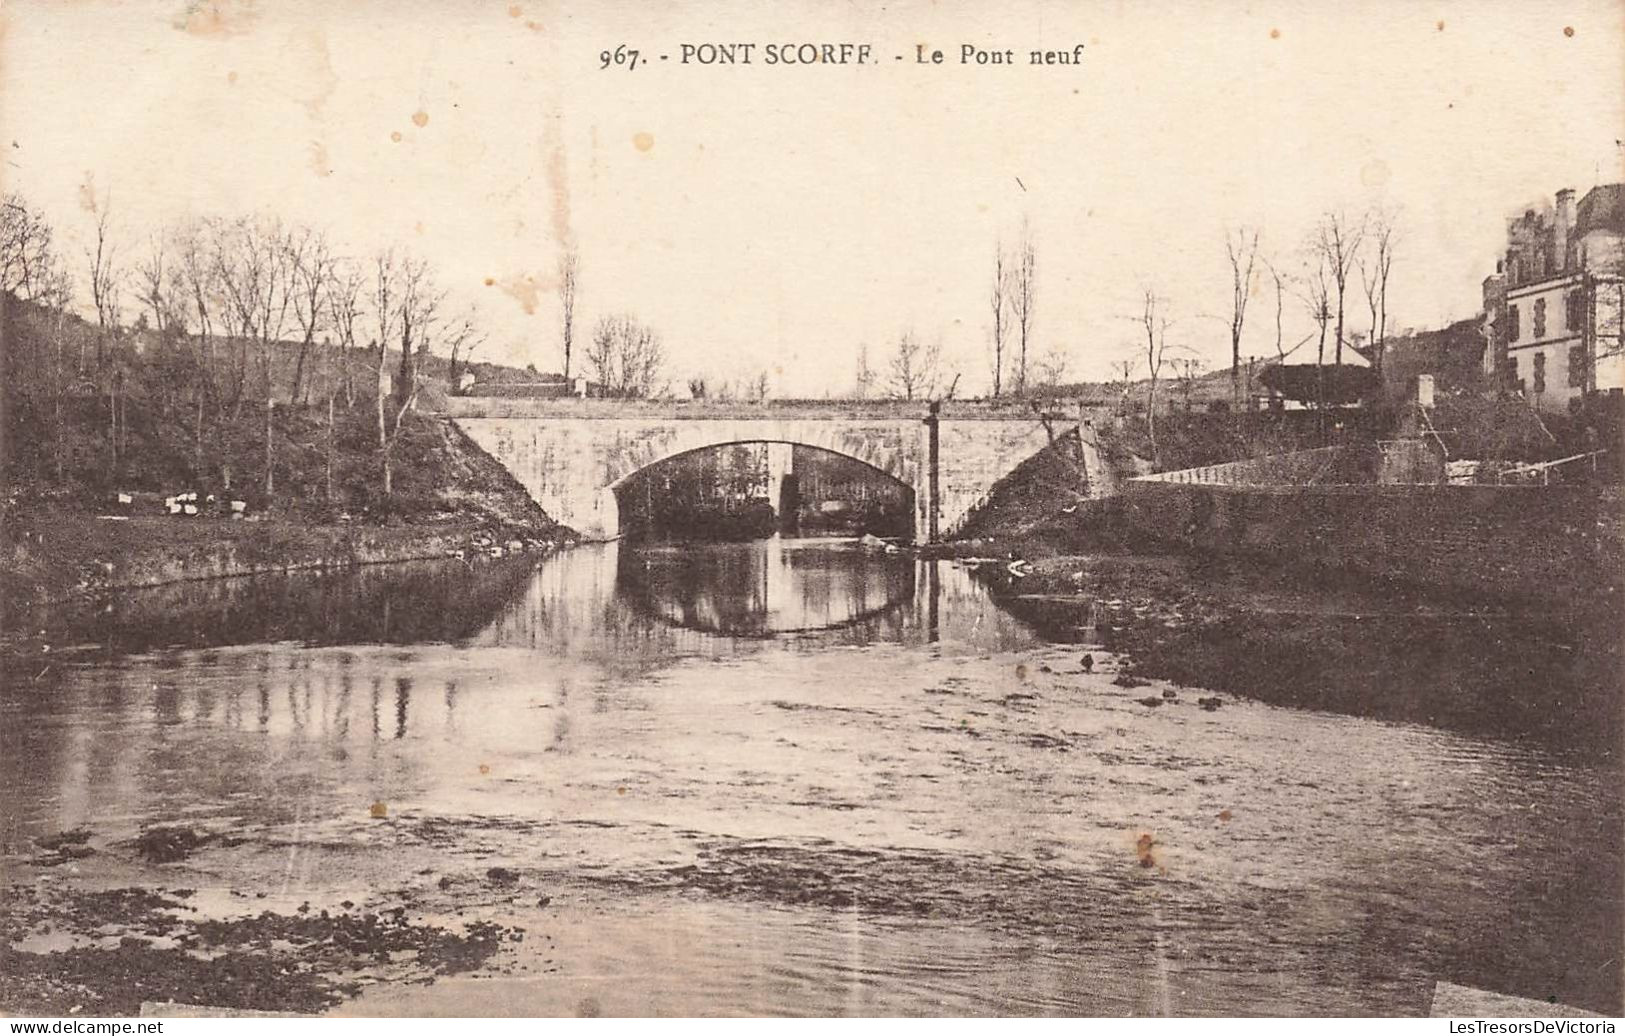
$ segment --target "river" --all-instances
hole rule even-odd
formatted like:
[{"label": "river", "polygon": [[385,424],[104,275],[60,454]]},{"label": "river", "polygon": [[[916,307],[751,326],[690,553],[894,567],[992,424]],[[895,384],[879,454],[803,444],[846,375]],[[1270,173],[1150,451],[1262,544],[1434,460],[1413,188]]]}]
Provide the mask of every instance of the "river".
[{"label": "river", "polygon": [[[1236,694],[1114,680],[1120,658],[1082,622],[1060,635],[963,567],[834,541],[774,540],[743,545],[585,546],[546,560],[394,566],[346,574],[195,584],[130,595],[55,628],[50,651],[9,673],[0,696],[0,863],[8,888],[181,888],[192,917],[228,921],[266,912],[391,910],[451,928],[488,920],[517,930],[482,966],[423,985],[366,968],[335,1009],[352,1014],[1421,1014],[1437,979],[1611,1012],[1620,1010],[1621,820],[1618,765],[1532,742],[1342,711],[1274,706]],[[42,968],[110,936],[96,924],[67,939],[16,909],[5,933]],[[183,825],[211,839],[183,860],[144,862],[134,839],[157,825]],[[39,840],[84,831],[94,855],[41,861]]]}]

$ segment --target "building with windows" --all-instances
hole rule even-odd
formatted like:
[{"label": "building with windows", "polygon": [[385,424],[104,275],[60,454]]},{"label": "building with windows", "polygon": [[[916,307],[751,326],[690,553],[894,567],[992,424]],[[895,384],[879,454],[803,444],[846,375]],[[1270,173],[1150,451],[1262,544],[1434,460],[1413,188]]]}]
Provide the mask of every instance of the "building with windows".
[{"label": "building with windows", "polygon": [[1625,299],[1625,183],[1593,187],[1577,205],[1572,188],[1557,192],[1554,209],[1542,213],[1532,209],[1508,221],[1506,253],[1483,286],[1486,341],[1485,366],[1503,388],[1521,392],[1538,410],[1572,411],[1590,394],[1625,392],[1625,343],[1621,319]]}]

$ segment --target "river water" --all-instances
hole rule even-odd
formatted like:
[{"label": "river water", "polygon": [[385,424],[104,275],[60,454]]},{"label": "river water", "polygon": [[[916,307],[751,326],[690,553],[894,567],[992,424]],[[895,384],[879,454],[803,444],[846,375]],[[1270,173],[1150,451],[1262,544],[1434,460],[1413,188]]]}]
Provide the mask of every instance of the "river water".
[{"label": "river water", "polygon": [[[0,693],[0,864],[18,881],[31,838],[87,827],[108,850],[79,870],[85,882],[170,881],[181,867],[198,909],[222,916],[300,904],[393,903],[447,922],[489,917],[526,931],[489,969],[424,985],[375,984],[339,1009],[360,1014],[1424,1014],[1437,979],[1617,1013],[1620,1007],[1620,775],[1615,765],[1532,743],[1331,711],[1277,707],[1229,693],[1204,710],[1197,688],[1119,686],[1114,654],[1082,623],[1058,644],[963,567],[831,541],[776,540],[745,545],[582,547],[547,560],[395,566],[342,575],[200,584],[132,595],[63,627],[37,674],[15,669]],[[157,877],[116,848],[160,822],[232,835]]]}]

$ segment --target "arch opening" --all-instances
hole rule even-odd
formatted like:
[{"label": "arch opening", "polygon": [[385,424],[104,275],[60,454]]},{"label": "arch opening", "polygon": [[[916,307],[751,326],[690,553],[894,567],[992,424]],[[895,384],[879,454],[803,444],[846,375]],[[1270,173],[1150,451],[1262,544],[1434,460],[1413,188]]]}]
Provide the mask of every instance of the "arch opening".
[{"label": "arch opening", "polygon": [[616,479],[604,491],[603,507],[613,506],[619,535],[631,541],[733,541],[763,538],[776,533],[797,536],[857,536],[865,533],[890,538],[912,539],[915,525],[915,488],[897,475],[844,452],[800,442],[772,439],[750,439],[700,446],[670,454]]}]

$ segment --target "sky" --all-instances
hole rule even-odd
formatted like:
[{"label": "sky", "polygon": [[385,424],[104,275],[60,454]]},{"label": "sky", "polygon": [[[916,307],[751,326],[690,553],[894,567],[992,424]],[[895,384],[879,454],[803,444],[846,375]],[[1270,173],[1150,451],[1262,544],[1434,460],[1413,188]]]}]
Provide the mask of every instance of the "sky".
[{"label": "sky", "polygon": [[[1625,5],[1617,2],[1065,3],[591,3],[484,2],[212,3],[10,0],[0,11],[0,185],[46,211],[79,267],[94,205],[107,204],[125,257],[136,258],[153,229],[186,216],[268,213],[321,226],[352,256],[392,244],[430,259],[454,303],[475,306],[490,337],[479,358],[560,368],[556,260],[563,241],[579,248],[578,342],[601,315],[627,313],[662,332],[672,381],[748,379],[765,370],[776,396],[848,392],[860,347],[878,369],[905,330],[939,344],[965,395],[987,391],[994,249],[1030,233],[1038,272],[1031,355],[1064,354],[1071,377],[1101,378],[1136,349],[1138,298],[1149,287],[1166,300],[1174,347],[1217,366],[1229,363],[1230,274],[1223,245],[1227,227],[1257,227],[1263,252],[1285,270],[1302,266],[1306,234],[1325,211],[1399,213],[1389,328],[1436,326],[1477,312],[1480,283],[1503,248],[1505,220],[1558,191],[1625,179]],[[767,44],[868,43],[868,64],[767,65]],[[1274,354],[1275,288],[1260,267],[1242,352]],[[683,64],[683,44],[755,43],[751,65]],[[1081,64],[1031,66],[1028,51],[1081,45]],[[1014,51],[1015,65],[960,64],[963,45]],[[1310,332],[1302,303],[1287,297],[1287,345]],[[643,66],[601,68],[601,54],[620,45],[639,50]],[[1365,302],[1351,285],[1351,330],[1366,328]],[[917,63],[919,47],[945,52],[942,65]]]}]

